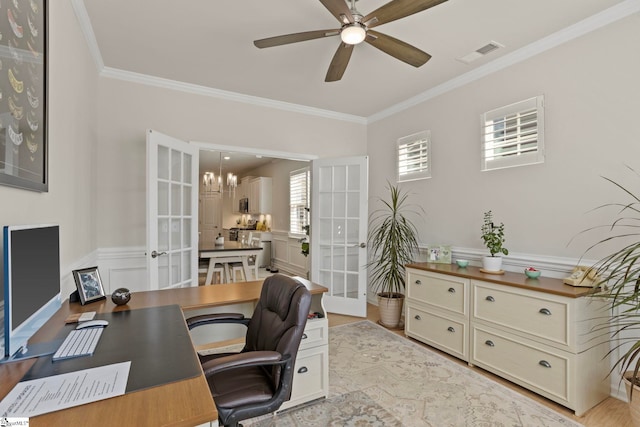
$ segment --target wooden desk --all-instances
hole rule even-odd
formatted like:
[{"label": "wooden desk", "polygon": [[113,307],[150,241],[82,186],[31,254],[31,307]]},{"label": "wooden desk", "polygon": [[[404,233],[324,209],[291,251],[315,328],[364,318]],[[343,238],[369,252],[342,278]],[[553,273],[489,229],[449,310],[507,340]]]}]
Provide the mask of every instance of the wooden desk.
[{"label": "wooden desk", "polygon": [[[31,427],[82,425],[101,426],[123,425],[148,426],[193,426],[217,419],[217,411],[209,390],[204,374],[198,377],[130,393],[117,397],[43,415],[30,419]],[[36,334],[30,342],[39,342],[51,340],[64,327],[64,320],[69,314],[93,311],[104,313],[175,304],[179,304],[183,310],[195,309],[258,301],[262,285],[262,280],[250,282],[143,292],[134,293],[129,304],[125,306],[117,306],[108,299],[82,306],[78,303],[64,302],[61,308]],[[4,398],[15,385],[19,382],[36,360],[36,358],[23,361],[0,365],[0,399]],[[328,290],[320,285],[309,285],[309,289],[312,294],[322,294]]]},{"label": "wooden desk", "polygon": [[227,241],[222,245],[216,245],[215,242],[204,240],[199,241],[199,258],[209,258],[209,265],[205,284],[211,284],[214,268],[216,263],[220,263],[224,265],[225,275],[228,279],[230,276],[229,267],[229,263],[237,262],[241,262],[246,280],[258,280],[258,262],[255,263],[253,275],[251,272],[251,268],[248,262],[249,257],[255,255],[256,257],[263,247],[256,246],[252,246],[235,241]]}]

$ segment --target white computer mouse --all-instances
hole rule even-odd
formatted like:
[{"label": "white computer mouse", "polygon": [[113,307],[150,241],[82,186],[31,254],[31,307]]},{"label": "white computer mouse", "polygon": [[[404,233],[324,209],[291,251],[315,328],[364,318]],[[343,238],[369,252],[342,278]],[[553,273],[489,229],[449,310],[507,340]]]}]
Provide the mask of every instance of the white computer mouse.
[{"label": "white computer mouse", "polygon": [[105,327],[110,323],[106,320],[98,319],[94,320],[79,323],[76,327],[77,330],[92,327]]}]

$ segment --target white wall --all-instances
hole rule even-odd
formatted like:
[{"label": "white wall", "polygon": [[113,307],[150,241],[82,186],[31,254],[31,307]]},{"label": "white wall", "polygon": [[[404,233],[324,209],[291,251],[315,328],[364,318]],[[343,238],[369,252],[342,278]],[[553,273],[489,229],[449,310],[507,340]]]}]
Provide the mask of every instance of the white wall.
[{"label": "white wall", "polygon": [[101,195],[97,201],[97,220],[100,225],[97,238],[99,247],[116,247],[143,246],[145,242],[145,130],[151,128],[180,139],[241,147],[260,148],[284,152],[315,155],[321,157],[366,154],[366,129],[365,125],[261,107],[102,77],[99,83],[99,141],[96,191]]},{"label": "white wall", "polygon": [[[75,263],[80,262],[96,250],[95,228],[96,224],[94,186],[95,180],[95,146],[97,139],[96,110],[97,102],[97,71],[89,55],[86,43],[79,28],[69,0],[54,1],[49,3],[49,80],[48,101],[49,193],[39,193],[0,185],[0,225],[56,223],[60,225],[60,238],[62,275],[70,279],[70,269],[80,267]],[[64,298],[76,288],[72,279],[64,281],[62,291]]]},{"label": "white wall", "polygon": [[[497,221],[505,223],[506,247],[515,254],[579,258],[590,242],[597,241],[596,235],[583,236],[568,244],[581,230],[606,222],[607,214],[588,212],[600,204],[620,199],[623,195],[599,176],[611,177],[637,189],[640,182],[633,174],[622,171],[626,163],[640,171],[640,127],[637,123],[640,112],[640,56],[634,47],[640,46],[640,16],[635,15],[460,88],[444,94],[398,114],[371,124],[368,128],[368,153],[370,157],[370,193],[372,200],[385,191],[386,181],[395,179],[395,143],[398,138],[428,129],[432,131],[432,179],[401,184],[414,194],[412,201],[423,206],[427,217],[418,221],[421,243],[451,244],[455,247],[484,250],[479,234],[484,212],[491,209]],[[480,115],[485,111],[541,94],[545,96],[545,134],[546,160],[544,164],[480,173]]]}]

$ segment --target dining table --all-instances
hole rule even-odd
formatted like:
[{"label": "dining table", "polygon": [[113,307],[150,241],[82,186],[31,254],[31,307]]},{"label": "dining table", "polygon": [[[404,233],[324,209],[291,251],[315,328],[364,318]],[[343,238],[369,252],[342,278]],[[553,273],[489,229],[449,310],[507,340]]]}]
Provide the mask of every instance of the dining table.
[{"label": "dining table", "polygon": [[208,267],[205,282],[206,286],[212,283],[215,265],[220,263],[223,267],[225,276],[230,282],[230,263],[242,263],[245,281],[258,280],[258,264],[257,262],[252,265],[249,264],[249,257],[256,256],[264,249],[260,246],[234,241],[229,241],[225,240],[221,245],[214,240],[201,240],[199,242],[199,258],[208,260]]}]

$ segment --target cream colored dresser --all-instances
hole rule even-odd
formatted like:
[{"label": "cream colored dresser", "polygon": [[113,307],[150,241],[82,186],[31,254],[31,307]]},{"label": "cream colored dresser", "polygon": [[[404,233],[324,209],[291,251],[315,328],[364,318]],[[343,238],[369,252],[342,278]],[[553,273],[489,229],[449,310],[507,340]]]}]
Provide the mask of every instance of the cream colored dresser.
[{"label": "cream colored dresser", "polygon": [[328,339],[328,321],[322,299],[324,294],[314,294],[312,298],[310,311],[322,313],[323,318],[308,319],[296,359],[294,367],[294,374],[291,399],[283,404],[279,410],[282,410],[320,398],[328,398],[329,386],[329,367],[328,362],[329,358]]},{"label": "cream colored dresser", "polygon": [[607,314],[605,301],[588,297],[590,289],[565,286],[560,279],[541,278],[529,279],[523,274],[507,272],[503,275],[482,274],[477,267],[460,268],[455,265],[443,264],[415,263],[407,266],[405,334],[520,385],[574,410],[577,416],[582,414],[610,395],[608,350],[610,345],[602,337],[598,339],[592,329]]}]

